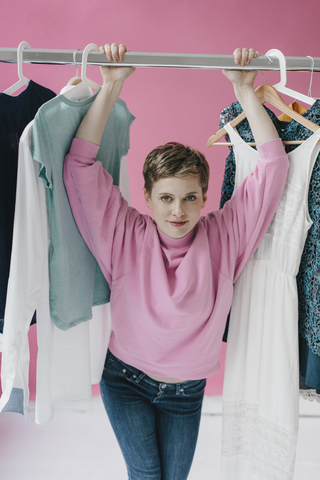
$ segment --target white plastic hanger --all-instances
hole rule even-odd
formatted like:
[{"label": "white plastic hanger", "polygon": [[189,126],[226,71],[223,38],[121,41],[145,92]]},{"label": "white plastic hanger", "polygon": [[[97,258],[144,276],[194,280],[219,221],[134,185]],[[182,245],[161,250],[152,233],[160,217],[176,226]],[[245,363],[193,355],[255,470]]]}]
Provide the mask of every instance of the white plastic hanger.
[{"label": "white plastic hanger", "polygon": [[96,44],[90,43],[92,44],[87,45],[83,52],[81,72],[81,82],[71,89],[63,93],[66,98],[70,98],[79,95],[80,91],[88,87],[90,87],[97,91],[102,87],[96,83],[88,78],[87,79],[86,73],[87,65],[87,61],[89,53],[93,50],[99,50]]},{"label": "white plastic hanger", "polygon": [[79,77],[78,72],[78,66],[76,62],[76,54],[79,49],[78,49],[74,51],[73,56],[73,62],[75,66],[76,70],[76,76],[73,77],[68,81],[67,86],[74,86],[80,83],[81,81],[81,77]]},{"label": "white plastic hanger", "polygon": [[272,86],[279,92],[289,96],[295,99],[311,105],[315,102],[315,99],[301,93],[295,91],[286,87],[287,78],[286,65],[286,60],[284,54],[280,50],[276,49],[271,49],[266,53],[266,57],[274,57],[278,58],[280,66],[280,82]]},{"label": "white plastic hanger", "polygon": [[93,96],[93,94],[92,89],[88,86],[79,91],[75,91],[75,86],[82,82],[82,78],[78,76],[78,66],[76,63],[76,54],[79,49],[78,49],[74,51],[73,56],[73,61],[76,68],[76,76],[72,77],[68,82],[66,86],[64,86],[60,92],[60,94],[64,94],[68,91],[72,90],[72,94],[70,93],[69,99],[73,101],[77,101],[84,100]]},{"label": "white plastic hanger", "polygon": [[23,41],[19,44],[17,51],[17,55],[18,71],[19,81],[14,84],[3,92],[4,93],[8,95],[10,95],[15,92],[20,88],[25,85],[28,85],[30,80],[26,77],[24,76],[22,72],[23,56],[23,50],[26,48],[30,48],[29,42]]}]

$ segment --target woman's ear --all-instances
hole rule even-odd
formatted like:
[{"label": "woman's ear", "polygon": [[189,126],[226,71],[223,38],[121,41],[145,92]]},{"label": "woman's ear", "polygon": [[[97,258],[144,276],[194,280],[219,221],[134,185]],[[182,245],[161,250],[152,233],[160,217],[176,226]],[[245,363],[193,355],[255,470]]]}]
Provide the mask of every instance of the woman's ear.
[{"label": "woman's ear", "polygon": [[207,201],[207,191],[203,196],[203,201],[201,209],[202,207],[203,209]]},{"label": "woman's ear", "polygon": [[144,189],[144,195],[146,203],[148,207],[149,208],[151,209],[152,208],[151,203],[151,199],[149,193],[146,189],[145,187]]}]

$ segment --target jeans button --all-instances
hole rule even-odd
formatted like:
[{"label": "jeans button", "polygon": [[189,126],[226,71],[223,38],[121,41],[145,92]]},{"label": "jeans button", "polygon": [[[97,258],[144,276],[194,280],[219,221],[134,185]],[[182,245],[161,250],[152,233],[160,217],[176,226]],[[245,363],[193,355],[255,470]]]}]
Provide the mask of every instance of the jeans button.
[{"label": "jeans button", "polygon": [[133,375],[133,378],[136,379],[138,377],[135,375]]},{"label": "jeans button", "polygon": [[163,384],[162,387],[162,389],[165,389],[167,385],[165,384]]},{"label": "jeans button", "polygon": [[123,369],[122,372],[125,373],[126,373],[126,369]]}]

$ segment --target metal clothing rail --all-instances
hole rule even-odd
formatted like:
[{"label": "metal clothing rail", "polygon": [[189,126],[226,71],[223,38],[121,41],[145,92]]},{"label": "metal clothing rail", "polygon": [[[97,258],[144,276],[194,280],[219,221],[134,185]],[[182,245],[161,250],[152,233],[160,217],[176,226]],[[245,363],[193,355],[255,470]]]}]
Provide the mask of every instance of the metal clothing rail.
[{"label": "metal clothing rail", "polygon": [[[127,52],[125,61],[118,64],[111,64],[115,66],[126,66],[164,68],[218,69],[243,69],[243,67],[234,65],[233,55],[190,54],[164,53],[149,53]],[[83,51],[79,50],[75,53],[75,50],[57,50],[28,48],[23,51],[23,63],[64,65],[73,64],[81,64]],[[286,57],[286,71],[320,71],[320,57],[313,58],[314,65],[310,57]],[[276,70],[280,70],[279,59],[274,57],[272,59],[262,56],[257,59],[254,59],[249,67],[244,67],[254,70],[261,70],[265,71]],[[17,63],[17,48],[0,48],[0,63]],[[91,51],[88,56],[88,65],[104,65],[110,63],[104,55],[97,51]]]}]

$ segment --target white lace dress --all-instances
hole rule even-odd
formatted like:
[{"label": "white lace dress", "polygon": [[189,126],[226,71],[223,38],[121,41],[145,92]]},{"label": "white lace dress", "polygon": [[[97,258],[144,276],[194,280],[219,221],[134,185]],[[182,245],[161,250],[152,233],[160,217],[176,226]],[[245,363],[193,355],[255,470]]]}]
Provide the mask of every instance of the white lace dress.
[{"label": "white lace dress", "polygon": [[[223,395],[223,432],[222,437],[221,480],[289,480],[293,478],[298,425],[299,376],[298,339],[298,305],[296,279],[307,233],[312,223],[308,211],[308,188],[313,166],[319,151],[319,131],[289,154],[290,167],[284,192],[275,216],[262,242],[235,284],[228,336]],[[234,145],[236,165],[235,187],[251,172],[259,158],[257,151],[246,144],[232,127],[227,123],[226,128]]]}]

